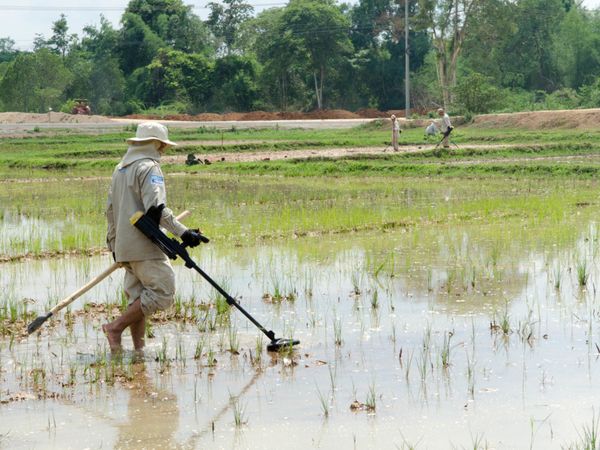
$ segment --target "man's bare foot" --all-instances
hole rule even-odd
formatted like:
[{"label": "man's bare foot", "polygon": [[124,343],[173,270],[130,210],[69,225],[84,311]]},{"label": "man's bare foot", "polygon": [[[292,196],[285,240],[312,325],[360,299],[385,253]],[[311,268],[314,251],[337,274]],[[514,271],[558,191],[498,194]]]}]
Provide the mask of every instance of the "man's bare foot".
[{"label": "man's bare foot", "polygon": [[122,350],[121,341],[121,332],[115,330],[112,324],[110,323],[102,325],[102,329],[107,338],[111,352],[119,352]]}]

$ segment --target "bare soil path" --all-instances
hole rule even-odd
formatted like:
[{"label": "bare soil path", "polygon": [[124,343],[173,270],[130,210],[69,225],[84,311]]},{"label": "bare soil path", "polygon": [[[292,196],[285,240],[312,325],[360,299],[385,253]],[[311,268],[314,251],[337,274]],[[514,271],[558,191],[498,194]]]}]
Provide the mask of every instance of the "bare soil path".
[{"label": "bare soil path", "polygon": [[[219,161],[230,162],[250,162],[291,159],[336,158],[361,155],[372,155],[391,154],[414,153],[429,151],[434,149],[436,144],[425,144],[423,145],[411,145],[401,146],[398,152],[394,152],[390,146],[342,148],[335,148],[276,151],[238,152],[228,152],[194,153],[197,159],[204,161],[215,162]],[[505,144],[471,144],[463,148],[490,150],[513,147],[515,145]],[[170,155],[162,158],[162,162],[171,164],[184,163],[188,155]]]}]

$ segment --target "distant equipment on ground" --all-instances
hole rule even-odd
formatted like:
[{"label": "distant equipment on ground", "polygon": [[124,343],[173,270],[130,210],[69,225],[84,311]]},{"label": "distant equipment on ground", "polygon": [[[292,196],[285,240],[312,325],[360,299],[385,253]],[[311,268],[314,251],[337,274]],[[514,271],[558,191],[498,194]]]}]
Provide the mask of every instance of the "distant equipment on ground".
[{"label": "distant equipment on ground", "polygon": [[91,109],[89,105],[89,103],[87,99],[75,99],[75,104],[71,111],[71,114],[78,115],[91,115]]}]

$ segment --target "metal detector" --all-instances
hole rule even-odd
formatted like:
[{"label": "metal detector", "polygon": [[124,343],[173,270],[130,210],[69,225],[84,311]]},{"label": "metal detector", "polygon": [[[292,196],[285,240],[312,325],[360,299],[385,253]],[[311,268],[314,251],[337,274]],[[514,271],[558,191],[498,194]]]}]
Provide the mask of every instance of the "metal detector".
[{"label": "metal detector", "polygon": [[444,139],[448,138],[449,140],[449,143],[453,145],[458,149],[459,147],[453,142],[449,139],[452,132],[454,129],[454,127],[451,127],[446,133],[442,133],[442,138],[437,144],[434,148],[434,151],[438,149],[438,148],[444,140]]},{"label": "metal detector", "polygon": [[[178,256],[182,258],[187,268],[194,269],[214,287],[226,300],[229,305],[235,307],[259,329],[263,333],[270,339],[270,343],[266,346],[268,351],[277,351],[283,348],[290,348],[300,343],[299,340],[279,338],[275,338],[275,334],[272,330],[268,330],[253,317],[230,295],[222,288],[191,259],[184,245],[175,239],[167,237],[160,229],[155,220],[142,212],[139,211],[130,218],[130,223],[139,230],[155,244],[171,259],[175,260]],[[200,234],[201,241],[207,243],[209,239]]]}]

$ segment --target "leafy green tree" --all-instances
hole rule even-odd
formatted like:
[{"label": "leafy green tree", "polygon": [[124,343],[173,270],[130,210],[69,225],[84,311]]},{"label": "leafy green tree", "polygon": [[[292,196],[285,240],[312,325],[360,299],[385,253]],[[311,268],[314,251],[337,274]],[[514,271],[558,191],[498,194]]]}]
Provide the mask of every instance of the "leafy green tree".
[{"label": "leafy green tree", "polygon": [[512,35],[517,33],[516,16],[517,10],[516,5],[505,0],[487,0],[474,10],[468,33],[465,37],[462,54],[462,65],[469,70],[479,73],[491,78],[497,86],[523,86],[522,77],[508,69],[507,60],[510,56],[509,40]]},{"label": "leafy green tree", "polygon": [[420,26],[430,32],[432,43],[435,50],[438,78],[442,92],[444,106],[447,108],[452,103],[452,89],[456,86],[458,61],[467,32],[475,9],[479,7],[484,0],[419,0],[419,12],[418,19]]},{"label": "leafy green tree", "polygon": [[168,46],[144,21],[140,16],[132,13],[125,13],[122,18],[122,28],[120,32],[119,53],[120,65],[124,73],[128,75],[138,68],[146,66],[151,62],[160,49]]},{"label": "leafy green tree", "polygon": [[162,49],[149,65],[134,72],[132,87],[134,96],[140,99],[148,106],[157,106],[161,104],[175,101],[188,104],[195,110],[203,110],[212,93],[212,85],[213,63],[207,58],[200,54],[188,54],[172,49]]},{"label": "leafy green tree", "polygon": [[254,109],[254,106],[258,99],[259,90],[256,81],[258,77],[258,66],[256,62],[251,56],[229,55],[217,60],[215,64],[213,77],[215,85],[215,88],[211,102],[214,109],[219,110],[249,111]]},{"label": "leafy green tree", "polygon": [[8,37],[0,38],[0,63],[12,61],[19,52],[15,49],[14,50],[15,41]]},{"label": "leafy green tree", "polygon": [[117,50],[120,38],[118,30],[114,29],[110,21],[109,21],[101,14],[99,27],[89,26],[84,27],[83,34],[79,47],[82,51],[86,52],[90,58],[95,59],[118,55]]},{"label": "leafy green tree", "polygon": [[340,59],[351,54],[353,49],[349,36],[350,20],[343,14],[341,9],[329,0],[291,0],[285,9],[281,19],[282,28],[277,39],[281,47],[288,46],[296,63],[305,66],[312,79],[317,107],[322,110],[324,103],[324,88],[328,70],[333,70]]},{"label": "leafy green tree", "polygon": [[84,28],[84,32],[81,41],[71,47],[65,62],[72,74],[71,80],[65,91],[66,99],[88,98],[93,112],[107,115],[125,113],[124,101],[125,89],[125,78],[119,66],[117,47],[119,40],[119,34],[105,18],[101,16],[99,27],[88,26]]},{"label": "leafy green tree", "polygon": [[245,54],[254,54],[262,68],[260,75],[260,90],[264,105],[270,104],[280,110],[285,111],[292,105],[298,109],[303,107],[310,102],[311,89],[307,90],[303,74],[307,72],[305,62],[296,57],[296,49],[290,46],[288,40],[281,38],[285,28],[283,21],[284,8],[272,8],[259,13],[256,18],[246,21],[241,29],[242,40],[247,46],[244,50]]},{"label": "leafy green tree", "polygon": [[473,73],[462,77],[455,88],[456,102],[464,112],[479,114],[489,112],[499,104],[500,96],[500,92],[496,87],[492,85],[489,79],[483,75],[478,73]]},{"label": "leafy green tree", "polygon": [[105,115],[119,115],[127,113],[125,105],[125,78],[119,66],[118,60],[113,57],[107,56],[97,60],[93,66],[89,77],[90,83],[90,88],[87,96],[89,99],[91,106],[93,112]]},{"label": "leafy green tree", "polygon": [[221,41],[224,52],[227,54],[236,48],[240,27],[243,23],[251,18],[254,9],[250,4],[246,3],[242,0],[223,0],[224,5],[220,3],[212,2],[208,3],[210,13],[206,23],[215,37]]},{"label": "leafy green tree", "polygon": [[555,39],[553,52],[556,66],[561,76],[561,84],[573,88],[577,88],[594,79],[600,71],[600,16],[594,16],[580,7],[571,5],[568,12],[560,24]]},{"label": "leafy green tree", "polygon": [[0,84],[0,97],[6,109],[10,110],[30,112],[46,112],[48,108],[58,109],[63,100],[63,93],[70,80],[71,75],[65,67],[61,57],[44,48],[34,53],[21,53],[10,64]]},{"label": "leafy green tree", "polygon": [[[351,39],[354,45],[355,52],[351,60],[353,70],[351,75],[355,81],[353,92],[359,92],[364,106],[370,106],[385,109],[394,109],[404,104],[404,87],[406,50],[404,37],[405,27],[404,13],[405,14],[404,2],[396,2],[392,0],[361,0],[350,12],[352,23]],[[409,34],[410,71],[416,71],[421,67],[431,46],[426,32],[410,29]],[[416,10],[417,0],[410,0],[409,5],[409,13],[411,23]],[[348,92],[346,98],[352,93]]]},{"label": "leafy green tree", "polygon": [[600,77],[598,77],[593,82],[587,85],[583,86],[580,90],[580,96],[582,100],[582,106],[590,108],[600,108]]},{"label": "leafy green tree", "polygon": [[206,52],[211,50],[212,46],[209,30],[199,17],[192,13],[192,6],[184,4],[182,0],[131,0],[126,9],[124,16],[135,15],[157,36],[167,45],[175,49],[187,52]]},{"label": "leafy green tree", "polygon": [[553,90],[560,86],[558,81],[559,77],[555,61],[552,56],[554,37],[566,12],[563,0],[521,0],[516,5],[515,24],[516,28],[515,33],[508,36],[504,53],[505,57],[502,63],[505,70],[510,73],[514,73],[522,79],[522,86],[529,90]]},{"label": "leafy green tree", "polygon": [[53,23],[52,29],[53,33],[49,40],[45,42],[49,47],[62,56],[63,60],[64,59],[70,47],[77,39],[77,35],[75,34],[68,35],[68,23],[65,15],[61,14],[60,18]]}]

